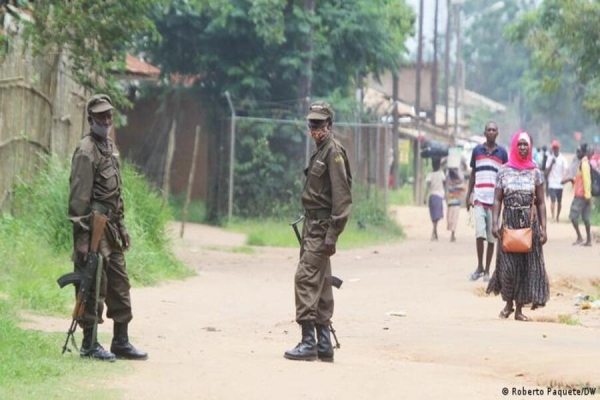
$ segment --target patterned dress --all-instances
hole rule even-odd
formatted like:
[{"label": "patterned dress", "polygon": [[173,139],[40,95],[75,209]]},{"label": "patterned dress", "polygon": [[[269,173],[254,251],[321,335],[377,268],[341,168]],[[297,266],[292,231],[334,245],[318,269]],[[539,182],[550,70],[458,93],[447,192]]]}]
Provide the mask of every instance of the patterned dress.
[{"label": "patterned dress", "polygon": [[[503,251],[501,238],[498,242],[496,262],[496,268],[487,287],[487,293],[501,294],[504,301],[513,301],[523,304],[531,304],[531,308],[543,307],[549,298],[549,285],[548,278],[546,273],[542,246],[540,242],[540,233],[537,212],[534,212],[533,229],[533,250],[529,253],[508,253]],[[531,206],[533,193],[536,186],[543,183],[543,176],[539,169],[529,170],[519,170],[504,165],[497,175],[496,188],[502,188],[504,195],[502,209],[502,225],[511,228],[521,228],[528,227],[532,210]]]}]

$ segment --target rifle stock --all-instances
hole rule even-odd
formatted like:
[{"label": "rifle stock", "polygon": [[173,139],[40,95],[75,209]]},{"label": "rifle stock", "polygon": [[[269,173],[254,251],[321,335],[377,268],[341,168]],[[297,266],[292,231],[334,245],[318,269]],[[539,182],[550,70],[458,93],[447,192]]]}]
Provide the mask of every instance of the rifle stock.
[{"label": "rifle stock", "polygon": [[100,242],[102,238],[108,218],[99,212],[92,211],[92,225],[90,246],[85,265],[83,269],[79,272],[68,273],[58,278],[57,283],[62,288],[72,283],[77,289],[76,302],[72,314],[72,321],[68,331],[66,340],[63,346],[62,353],[68,350],[67,345],[70,337],[74,345],[74,339],[73,335],[77,327],[77,323],[81,318],[85,310],[85,306],[89,300],[92,286],[95,279],[95,275],[100,261],[98,251]]},{"label": "rifle stock", "polygon": [[104,215],[96,211],[92,211],[92,232],[90,248],[90,253],[97,253],[98,251],[100,241],[104,233],[105,227],[109,219]]}]

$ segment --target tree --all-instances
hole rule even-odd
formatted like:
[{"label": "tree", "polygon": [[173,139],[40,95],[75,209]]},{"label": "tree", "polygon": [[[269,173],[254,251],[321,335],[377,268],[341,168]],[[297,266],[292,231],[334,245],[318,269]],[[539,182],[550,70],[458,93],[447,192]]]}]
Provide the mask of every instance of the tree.
[{"label": "tree", "polygon": [[71,71],[79,83],[91,89],[104,91],[110,94],[116,104],[121,106],[130,104],[111,72],[124,70],[125,53],[133,44],[137,32],[156,37],[154,25],[148,14],[161,0],[81,0],[77,1],[63,0],[37,0],[29,3],[32,12],[33,22],[27,25],[26,35],[36,53],[46,54],[50,52],[67,52],[71,61]]},{"label": "tree", "polygon": [[571,83],[575,84],[575,92],[582,100],[583,107],[590,112],[596,121],[600,121],[600,71],[597,66],[600,55],[600,33],[597,28],[597,22],[600,18],[600,3],[583,0],[546,0],[538,9],[525,15],[520,19],[511,32],[513,40],[525,44],[532,52],[532,66],[540,78],[539,85],[542,92],[554,93],[560,90],[565,80],[565,75],[572,75]]},{"label": "tree", "polygon": [[[522,45],[512,43],[503,33],[518,16],[525,11],[519,0],[504,0],[503,3],[499,3],[495,0],[475,0],[466,2],[464,7],[465,19],[468,23],[464,33],[463,50],[462,55],[465,61],[466,76],[468,77],[467,88],[503,103],[509,104],[519,95],[521,87],[521,78],[528,67],[529,51]],[[501,8],[496,6],[496,4],[504,4]]]},{"label": "tree", "polygon": [[[357,76],[372,73],[378,74],[386,69],[397,70],[406,51],[404,43],[414,26],[414,14],[403,0],[319,0],[313,7],[304,0],[234,0],[226,2],[212,0],[176,1],[156,8],[152,17],[162,38],[160,42],[146,43],[145,48],[155,65],[159,65],[165,74],[191,74],[196,78],[195,90],[209,101],[204,102],[212,108],[208,113],[215,121],[228,115],[227,104],[222,95],[227,89],[235,101],[238,115],[287,118],[296,118],[304,96],[309,92],[315,98],[337,98],[336,109],[338,116],[344,112],[344,107],[353,97],[353,87]],[[242,162],[256,159],[254,152],[260,150],[263,159],[268,159],[275,163],[290,157],[268,156],[268,152],[285,152],[286,145],[275,148],[270,139],[274,130],[257,127],[252,140],[245,138],[245,143],[257,143],[261,146],[239,147],[236,175],[243,174],[238,181],[249,185],[264,184],[271,181],[251,165]],[[218,184],[209,182],[209,219],[218,219],[214,210],[223,200],[210,193]],[[278,140],[299,141],[296,130],[278,130]],[[210,144],[216,148],[224,144],[222,135],[214,133]],[[222,177],[210,174],[213,181],[223,181]],[[310,90],[302,86],[310,76]],[[305,43],[312,37],[312,46],[309,50]],[[218,152],[210,152],[211,157],[218,157]],[[277,171],[281,169],[272,168],[266,170]]]}]

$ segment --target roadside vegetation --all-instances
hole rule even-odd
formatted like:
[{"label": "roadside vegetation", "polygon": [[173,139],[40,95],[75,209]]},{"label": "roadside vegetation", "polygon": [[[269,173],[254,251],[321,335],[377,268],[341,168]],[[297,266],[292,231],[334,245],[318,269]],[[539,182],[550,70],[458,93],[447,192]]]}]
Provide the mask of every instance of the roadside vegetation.
[{"label": "roadside vegetation", "polygon": [[[61,356],[60,351],[65,335],[61,333],[47,333],[23,330],[18,327],[20,313],[24,311],[64,317],[66,333],[74,300],[72,287],[60,289],[55,281],[60,275],[72,271],[71,254],[71,228],[67,215],[69,168],[67,164],[50,157],[34,179],[27,184],[23,183],[15,189],[13,213],[0,215],[0,325],[0,353],[4,355],[0,367],[0,398],[80,398],[71,394],[77,392],[78,376],[103,375],[109,371],[102,365],[82,363],[76,355]],[[165,206],[134,168],[125,163],[123,170],[124,190],[123,194],[126,206],[126,224],[132,239],[132,247],[127,257],[129,275],[133,286],[151,285],[169,279],[181,279],[194,274],[173,255],[165,227],[172,218],[170,208]],[[117,373],[121,368],[117,367],[109,370]]]}]

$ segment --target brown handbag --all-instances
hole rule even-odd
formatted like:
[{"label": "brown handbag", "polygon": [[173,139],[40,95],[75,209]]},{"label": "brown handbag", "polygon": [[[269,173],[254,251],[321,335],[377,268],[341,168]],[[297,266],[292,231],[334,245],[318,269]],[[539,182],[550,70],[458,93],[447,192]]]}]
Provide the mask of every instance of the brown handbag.
[{"label": "brown handbag", "polygon": [[535,210],[534,204],[535,200],[535,188],[532,196],[532,200],[530,216],[530,227],[518,229],[503,228],[502,243],[503,251],[511,253],[528,253],[532,251],[532,232],[533,218]]}]

